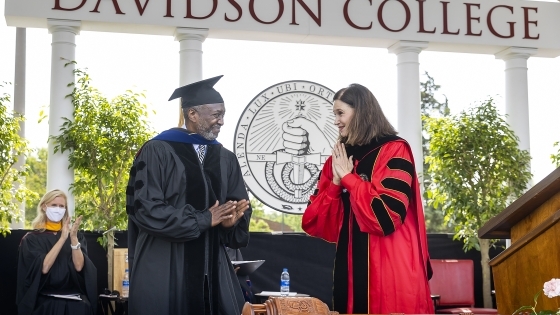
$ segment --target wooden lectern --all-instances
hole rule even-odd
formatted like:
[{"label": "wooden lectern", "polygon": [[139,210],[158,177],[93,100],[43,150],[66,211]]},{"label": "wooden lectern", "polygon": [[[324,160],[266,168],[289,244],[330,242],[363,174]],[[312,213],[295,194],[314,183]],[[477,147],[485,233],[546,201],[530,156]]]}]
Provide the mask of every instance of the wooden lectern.
[{"label": "wooden lectern", "polygon": [[511,239],[511,246],[494,258],[489,263],[492,268],[498,313],[504,315],[510,315],[521,306],[534,304],[533,298],[536,293],[541,293],[538,299],[537,311],[545,309],[556,310],[560,307],[560,297],[548,298],[543,293],[543,283],[553,278],[560,278],[560,167],[533,187],[517,200],[495,217],[489,220],[479,231],[479,237],[486,239]]}]

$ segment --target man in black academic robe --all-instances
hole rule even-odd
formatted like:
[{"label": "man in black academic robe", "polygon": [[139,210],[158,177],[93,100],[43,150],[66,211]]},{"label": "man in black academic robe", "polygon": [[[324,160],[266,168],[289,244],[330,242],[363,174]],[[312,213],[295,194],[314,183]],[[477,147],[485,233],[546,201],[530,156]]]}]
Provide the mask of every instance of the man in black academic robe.
[{"label": "man in black academic robe", "polygon": [[180,96],[187,128],[174,128],[162,133],[146,143],[138,153],[131,168],[127,197],[127,212],[129,216],[129,257],[130,281],[129,314],[240,315],[244,302],[238,281],[224,247],[237,248],[247,246],[249,239],[249,224],[251,211],[240,168],[235,155],[215,140],[223,123],[225,110],[222,98],[212,86],[222,77],[217,77],[178,88],[169,100]]}]

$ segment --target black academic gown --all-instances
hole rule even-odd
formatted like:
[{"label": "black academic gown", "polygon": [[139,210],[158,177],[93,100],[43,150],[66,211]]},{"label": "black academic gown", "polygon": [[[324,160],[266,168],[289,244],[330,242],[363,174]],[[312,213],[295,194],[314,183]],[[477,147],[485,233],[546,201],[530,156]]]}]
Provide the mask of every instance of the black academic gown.
[{"label": "black academic gown", "polygon": [[131,169],[127,197],[127,212],[129,216],[129,265],[130,271],[129,314],[167,314],[200,315],[205,314],[205,280],[211,315],[240,315],[244,302],[237,278],[225,252],[224,245],[234,248],[246,246],[250,237],[248,231],[251,209],[247,210],[234,227],[227,229],[220,226],[211,227],[211,214],[207,209],[218,200],[221,204],[229,200],[248,199],[239,165],[234,154],[218,144],[209,144],[203,166],[199,161],[192,144],[173,141],[151,140],[146,143],[136,157]]},{"label": "black academic gown", "polygon": [[[254,295],[251,288],[249,276],[247,275],[242,275],[236,274],[239,282],[242,293],[246,302],[255,303]],[[243,261],[243,258],[240,249],[232,249],[226,246],[226,252],[228,256],[231,261]]]},{"label": "black academic gown", "polygon": [[[47,274],[42,273],[43,262],[45,257],[59,239],[61,234],[49,231],[41,232],[28,232],[22,239],[19,250],[17,277],[17,291],[16,300],[19,315],[95,315],[97,303],[97,270],[87,255],[87,242],[80,232],[78,238],[84,258],[84,266],[80,273],[76,271],[72,259],[71,246],[69,237],[62,247],[53,265]],[[50,297],[44,294],[80,294],[82,301]]]}]

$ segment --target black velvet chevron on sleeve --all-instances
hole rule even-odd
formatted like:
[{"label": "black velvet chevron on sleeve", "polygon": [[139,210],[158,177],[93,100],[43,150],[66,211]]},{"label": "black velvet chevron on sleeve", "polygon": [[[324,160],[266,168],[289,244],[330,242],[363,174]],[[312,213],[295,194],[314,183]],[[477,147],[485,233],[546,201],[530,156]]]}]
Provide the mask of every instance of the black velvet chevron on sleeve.
[{"label": "black velvet chevron on sleeve", "polygon": [[[372,202],[371,206],[385,235],[389,235],[395,231],[395,225],[388,211],[390,210],[398,214],[400,218],[401,224],[403,224],[406,217],[407,211],[406,206],[402,199],[399,199],[387,194],[382,193],[379,198],[375,198]],[[381,182],[382,186],[387,190],[395,191],[403,194],[409,201],[412,193],[412,189],[409,182],[398,178],[397,177],[386,177]],[[410,161],[402,158],[394,157],[387,163],[387,167],[393,171],[402,171],[408,173],[413,179],[414,167]]]},{"label": "black velvet chevron on sleeve", "polygon": [[[404,223],[405,218],[407,213],[405,203],[401,200],[387,194],[381,194],[380,196],[384,204],[390,209],[395,212],[400,216],[401,224]],[[384,178],[381,183],[385,189],[396,191],[401,193],[405,195],[408,200],[410,200],[412,190],[409,184],[402,180],[394,178]]]},{"label": "black velvet chevron on sleeve", "polygon": [[371,207],[378,221],[380,226],[383,231],[384,235],[389,235],[395,231],[395,227],[393,222],[383,201],[379,198],[374,198],[371,203]]},{"label": "black velvet chevron on sleeve", "polygon": [[388,168],[392,170],[399,170],[403,171],[407,173],[413,178],[415,173],[414,166],[411,162],[403,158],[395,157],[393,157],[387,164]]}]

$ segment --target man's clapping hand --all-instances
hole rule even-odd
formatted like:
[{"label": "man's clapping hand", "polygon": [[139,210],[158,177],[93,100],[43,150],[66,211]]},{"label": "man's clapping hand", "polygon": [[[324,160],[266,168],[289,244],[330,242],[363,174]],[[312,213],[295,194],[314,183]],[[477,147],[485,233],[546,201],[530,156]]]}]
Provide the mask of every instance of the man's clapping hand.
[{"label": "man's clapping hand", "polygon": [[250,205],[250,202],[244,199],[237,202],[236,205],[235,209],[232,214],[234,215],[229,219],[222,221],[222,226],[228,228],[233,227],[236,222],[242,217],[243,217],[244,212],[249,209]]},{"label": "man's clapping hand", "polygon": [[216,225],[220,224],[226,220],[229,220],[233,218],[233,213],[236,209],[237,202],[233,201],[229,201],[221,205],[220,206],[218,200],[209,210],[212,215],[212,227],[216,226]]}]

